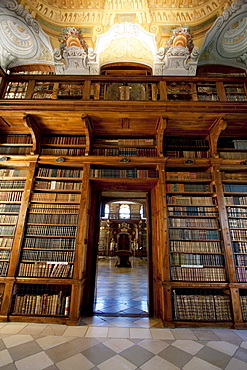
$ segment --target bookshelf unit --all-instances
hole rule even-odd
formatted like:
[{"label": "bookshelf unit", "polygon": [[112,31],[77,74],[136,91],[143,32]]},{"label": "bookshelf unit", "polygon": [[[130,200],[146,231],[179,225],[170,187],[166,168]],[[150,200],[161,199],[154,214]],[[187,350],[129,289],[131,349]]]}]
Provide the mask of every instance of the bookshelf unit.
[{"label": "bookshelf unit", "polygon": [[73,267],[76,241],[80,198],[81,197],[82,175],[82,169],[61,168],[40,166],[37,170],[37,174],[35,178],[34,187],[28,212],[24,237],[22,245],[18,275],[20,277],[45,278],[73,278]]},{"label": "bookshelf unit", "polygon": [[225,159],[247,159],[247,139],[243,137],[239,138],[228,138],[222,139],[220,138],[218,142],[218,150],[220,158]]},{"label": "bookshelf unit", "polygon": [[164,144],[164,155],[169,157],[184,158],[209,158],[210,156],[209,148],[209,144],[208,140],[204,139],[187,138],[177,137],[165,137]]},{"label": "bookshelf unit", "polygon": [[198,83],[196,84],[197,100],[200,101],[218,101],[219,99],[219,97],[217,91],[216,83],[212,82],[208,83]]},{"label": "bookshelf unit", "polygon": [[154,178],[158,178],[158,172],[156,168],[141,167],[135,168],[131,168],[125,169],[113,167],[92,167],[91,172],[91,177],[94,178],[112,178],[110,179],[116,178],[135,179],[145,179],[149,178],[153,179]]},{"label": "bookshelf unit", "polygon": [[86,144],[87,140],[86,139],[86,135],[75,136],[69,135],[45,135],[42,140],[41,147],[41,156],[57,156],[61,157],[66,156],[84,156],[88,150]]},{"label": "bookshelf unit", "polygon": [[131,156],[144,157],[156,157],[157,155],[156,139],[152,138],[119,138],[117,139],[99,138],[94,137],[93,144],[92,155],[111,156],[118,156],[127,157]]},{"label": "bookshelf unit", "polygon": [[11,315],[15,315],[48,316],[68,316],[69,314],[71,293],[71,287],[68,285],[24,284],[15,284],[12,302],[11,307]]},{"label": "bookshelf unit", "polygon": [[247,289],[240,289],[240,301],[242,313],[244,323],[245,322],[247,322]]},{"label": "bookshelf unit", "polygon": [[169,237],[171,264],[171,281],[226,282],[226,275],[221,233],[219,224],[217,204],[214,196],[215,192],[214,186],[212,183],[212,175],[210,171],[202,172],[174,172],[166,171],[166,185]]},{"label": "bookshelf unit", "polygon": [[0,276],[7,276],[9,264],[15,232],[20,210],[21,202],[26,180],[27,172],[29,172],[25,169],[21,169],[7,168],[0,167]]},{"label": "bookshelf unit", "polygon": [[15,155],[25,155],[30,154],[33,145],[31,139],[31,135],[26,134],[16,135],[8,135],[3,134],[0,138],[0,156]]},{"label": "bookshelf unit", "polygon": [[222,180],[224,188],[225,200],[231,239],[234,256],[234,260],[236,268],[237,281],[240,283],[247,283],[247,231],[246,233],[247,225],[247,173],[242,171],[237,171],[233,173],[229,172],[222,172]]},{"label": "bookshelf unit", "polygon": [[173,302],[173,314],[174,320],[183,321],[193,321],[216,322],[225,322],[232,321],[233,317],[231,307],[231,301],[230,296],[223,291],[218,289],[181,289],[177,288],[173,290],[173,294],[172,298]]},{"label": "bookshelf unit", "polygon": [[235,83],[227,82],[229,83],[223,83],[226,96],[226,99],[229,101],[244,101],[247,99],[246,97],[246,93],[245,84],[243,83]]}]

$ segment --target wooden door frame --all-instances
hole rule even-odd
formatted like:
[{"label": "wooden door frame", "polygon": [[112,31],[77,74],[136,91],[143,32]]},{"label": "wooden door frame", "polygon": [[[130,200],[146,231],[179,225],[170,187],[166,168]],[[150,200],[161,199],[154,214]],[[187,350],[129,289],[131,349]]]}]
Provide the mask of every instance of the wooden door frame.
[{"label": "wooden door frame", "polygon": [[[89,223],[87,245],[86,276],[82,298],[82,315],[86,316],[90,316],[94,315],[94,308],[96,285],[97,258],[99,234],[100,214],[101,192],[109,190],[114,191],[124,190],[120,180],[119,185],[114,182],[114,190],[112,190],[110,183],[108,187],[99,183],[95,184],[92,181],[90,185],[91,203],[90,211],[88,215],[89,219]],[[153,218],[157,217],[151,212],[152,208],[152,203],[155,203],[153,196],[156,184],[149,185],[144,191],[142,183],[138,187],[138,182],[135,186],[135,191],[142,191],[147,193],[146,200],[147,198],[147,225],[148,255],[147,253],[148,263],[148,289],[149,293],[148,298],[149,316],[153,316],[157,312],[157,308],[154,307],[155,301],[153,297],[154,291],[153,268],[153,258],[154,254],[153,239],[153,232],[157,232],[153,228]],[[127,191],[129,187],[125,187]]]}]

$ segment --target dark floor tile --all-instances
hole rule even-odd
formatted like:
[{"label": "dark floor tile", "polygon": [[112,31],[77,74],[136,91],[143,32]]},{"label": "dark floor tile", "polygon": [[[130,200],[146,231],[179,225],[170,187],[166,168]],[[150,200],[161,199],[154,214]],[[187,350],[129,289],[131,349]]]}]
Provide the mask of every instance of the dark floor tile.
[{"label": "dark floor tile", "polygon": [[170,362],[181,369],[186,363],[190,361],[193,356],[190,354],[173,346],[169,346],[159,353],[158,355],[169,362]]},{"label": "dark floor tile", "polygon": [[24,358],[32,355],[42,351],[42,349],[35,341],[31,341],[26,343],[25,343],[9,348],[8,351],[13,361],[17,361]]},{"label": "dark floor tile", "polygon": [[80,352],[77,349],[69,343],[63,343],[63,344],[47,349],[45,352],[50,359],[55,363],[57,363],[75,355]]},{"label": "dark floor tile", "polygon": [[5,350],[3,349],[7,349],[6,348],[4,341],[1,339],[0,340],[0,351]]},{"label": "dark floor tile", "polygon": [[79,338],[72,339],[69,343],[74,346],[77,350],[81,352],[87,349],[97,345],[101,343],[100,341],[94,338],[87,338],[77,337]]},{"label": "dark floor tile", "polygon": [[3,366],[1,366],[1,370],[17,370],[16,365],[15,367],[14,363],[11,363]]},{"label": "dark floor tile", "polygon": [[228,355],[222,352],[217,351],[209,347],[203,347],[195,356],[218,367],[224,369],[231,359],[231,356]]},{"label": "dark floor tile", "polygon": [[139,367],[140,366],[152,358],[155,355],[153,353],[137,345],[135,345],[119,353],[121,356],[135,365]]},{"label": "dark floor tile", "polygon": [[112,357],[116,355],[116,352],[112,350],[103,344],[102,343],[90,348],[89,348],[81,352],[84,356],[96,366]]},{"label": "dark floor tile", "polygon": [[234,355],[234,357],[242,361],[247,362],[247,349],[240,347],[236,352]]}]

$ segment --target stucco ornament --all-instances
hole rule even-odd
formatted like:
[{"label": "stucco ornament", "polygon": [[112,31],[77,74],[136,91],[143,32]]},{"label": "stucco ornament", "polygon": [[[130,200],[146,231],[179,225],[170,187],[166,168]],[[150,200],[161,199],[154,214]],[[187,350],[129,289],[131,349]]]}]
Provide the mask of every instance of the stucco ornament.
[{"label": "stucco ornament", "polygon": [[0,59],[1,65],[4,69],[12,69],[21,70],[22,66],[29,66],[29,71],[35,65],[38,71],[41,64],[43,69],[46,65],[47,71],[54,71],[54,66],[53,51],[48,37],[41,28],[36,20],[35,21],[27,9],[24,9],[22,5],[18,4],[16,0],[2,0],[0,6],[0,32],[1,36],[0,40],[1,50],[1,55]]}]

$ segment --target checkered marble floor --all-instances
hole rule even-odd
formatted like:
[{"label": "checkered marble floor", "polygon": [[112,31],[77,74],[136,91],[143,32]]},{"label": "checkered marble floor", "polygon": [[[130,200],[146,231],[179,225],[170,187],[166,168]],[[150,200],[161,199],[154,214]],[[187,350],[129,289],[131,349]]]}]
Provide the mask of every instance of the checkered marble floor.
[{"label": "checkered marble floor", "polygon": [[247,370],[247,330],[215,329],[162,329],[158,320],[145,318],[137,319],[115,318],[92,317],[94,318],[82,318],[79,326],[72,326],[44,324],[10,323],[0,323],[0,368],[8,370],[16,369],[20,370],[59,369],[63,370],[86,369],[116,370],[138,369],[149,370],[174,369],[196,370],[207,369]]},{"label": "checkered marble floor", "polygon": [[148,277],[147,262],[145,259],[135,258],[130,258],[132,268],[124,267],[115,267],[117,259],[116,257],[110,258],[105,257],[105,258],[100,257],[98,260],[97,273],[97,281],[95,305],[94,312],[98,314],[122,316],[134,315],[141,316],[148,316]]}]

